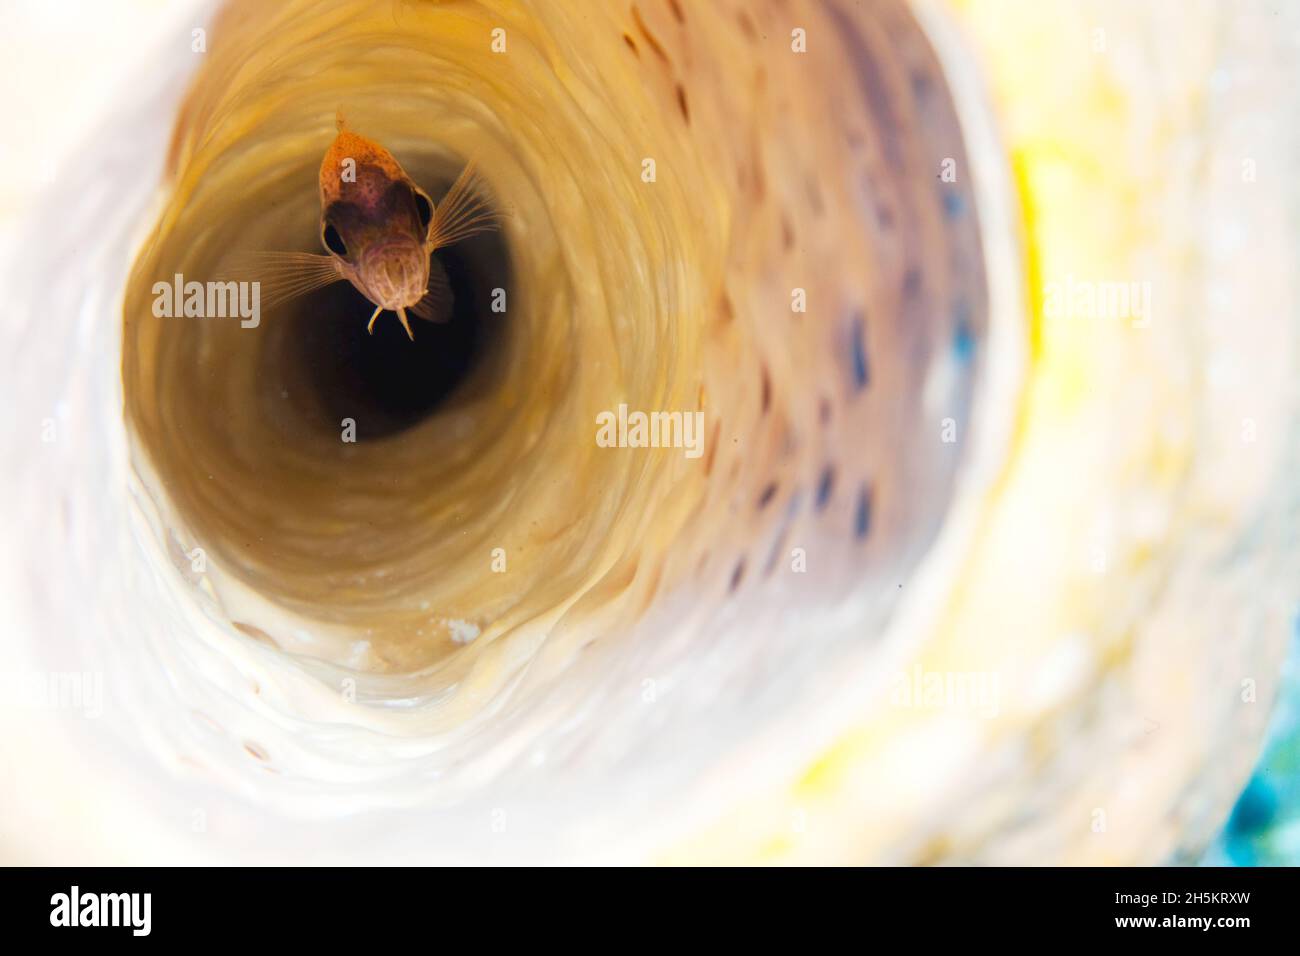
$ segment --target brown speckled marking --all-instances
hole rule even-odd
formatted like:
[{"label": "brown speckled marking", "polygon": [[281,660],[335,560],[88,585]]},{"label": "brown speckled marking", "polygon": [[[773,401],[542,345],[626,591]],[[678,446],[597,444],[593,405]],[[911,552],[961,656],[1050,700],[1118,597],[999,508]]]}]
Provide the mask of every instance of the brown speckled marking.
[{"label": "brown speckled marking", "polygon": [[264,748],[254,742],[248,741],[244,741],[243,748],[247,753],[258,761],[265,762],[269,760],[269,755]]},{"label": "brown speckled marking", "polygon": [[704,473],[707,478],[712,472],[716,457],[720,436],[721,426],[721,422],[715,422],[706,448],[704,466]]},{"label": "brown speckled marking", "polygon": [[757,30],[752,20],[743,9],[737,12],[737,21],[741,29],[747,40],[751,42],[756,42],[758,38]]},{"label": "brown speckled marking", "polygon": [[734,593],[739,587],[743,580],[746,566],[745,559],[742,557],[734,567],[728,587],[728,591]]},{"label": "brown speckled marking", "polygon": [[[651,48],[656,68],[645,71],[648,88],[689,125],[703,161],[720,173],[733,200],[728,262],[718,280],[707,340],[706,375],[711,397],[702,472],[711,480],[710,506],[734,515],[757,503],[757,520],[773,526],[761,553],[773,586],[784,580],[778,555],[785,539],[817,543],[823,574],[797,582],[824,592],[861,586],[865,567],[877,568],[892,592],[938,527],[961,455],[941,454],[921,437],[928,434],[922,387],[936,361],[957,362],[944,409],[960,421],[967,419],[987,321],[977,214],[969,180],[949,186],[958,196],[945,196],[932,174],[944,156],[967,164],[959,126],[940,66],[905,0],[723,0],[689,9],[691,25],[684,23],[685,4],[631,5],[628,48]],[[795,23],[820,40],[816,57],[794,55],[782,40]],[[779,519],[773,504],[780,489],[807,492],[805,512]],[[744,557],[713,570],[738,590],[744,575]],[[724,70],[719,65],[716,35],[728,31],[737,54]],[[808,289],[808,312],[791,313],[788,294],[795,286]],[[965,348],[952,348],[959,324]]]},{"label": "brown speckled marking", "polygon": [[735,317],[735,312],[734,307],[729,295],[724,291],[720,296],[718,309],[719,323],[723,325],[727,325],[733,321]]},{"label": "brown speckled marking", "polygon": [[666,64],[670,64],[670,59],[664,47],[646,25],[638,8],[634,5],[631,9],[631,14],[638,31],[659,59]]}]

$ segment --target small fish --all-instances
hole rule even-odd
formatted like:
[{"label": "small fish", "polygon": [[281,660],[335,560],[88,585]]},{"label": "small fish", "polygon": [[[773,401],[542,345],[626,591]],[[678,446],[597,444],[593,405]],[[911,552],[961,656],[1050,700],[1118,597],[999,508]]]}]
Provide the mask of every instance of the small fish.
[{"label": "small fish", "polygon": [[474,164],[469,162],[436,208],[428,194],[413,182],[390,152],[378,143],[349,130],[340,115],[337,135],[325,154],[319,172],[321,242],[328,254],[274,252],[254,254],[254,269],[272,287],[264,302],[270,307],[346,279],[376,307],[366,328],[370,333],[383,310],[394,311],[411,339],[415,339],[407,318],[407,310],[430,322],[445,322],[450,315],[451,292],[443,269],[431,253],[478,233],[497,228],[498,217],[481,196]]}]

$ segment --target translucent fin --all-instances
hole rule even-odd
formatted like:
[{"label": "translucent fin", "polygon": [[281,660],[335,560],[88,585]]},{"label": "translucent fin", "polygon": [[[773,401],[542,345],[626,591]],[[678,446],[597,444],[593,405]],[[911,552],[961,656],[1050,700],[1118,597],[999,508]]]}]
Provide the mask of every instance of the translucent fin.
[{"label": "translucent fin", "polygon": [[492,230],[498,227],[500,218],[482,195],[483,185],[477,174],[475,163],[470,162],[461,173],[436,208],[428,232],[427,244],[431,250],[450,245],[479,233]]},{"label": "translucent fin", "polygon": [[408,309],[416,316],[426,321],[439,324],[448,322],[451,317],[451,308],[453,299],[444,269],[435,257],[431,257],[428,289],[423,297]]},{"label": "translucent fin", "polygon": [[334,256],[296,252],[246,252],[237,254],[230,261],[230,265],[221,272],[222,281],[260,282],[260,306],[269,309],[346,278],[341,265]]}]

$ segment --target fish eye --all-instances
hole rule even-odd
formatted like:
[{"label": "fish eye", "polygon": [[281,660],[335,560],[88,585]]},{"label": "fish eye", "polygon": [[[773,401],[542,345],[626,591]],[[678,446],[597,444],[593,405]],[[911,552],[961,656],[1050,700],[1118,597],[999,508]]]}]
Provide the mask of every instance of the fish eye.
[{"label": "fish eye", "polygon": [[337,229],[331,224],[326,224],[322,234],[323,243],[328,250],[336,255],[343,256],[347,256],[347,247]]},{"label": "fish eye", "polygon": [[418,216],[422,227],[428,227],[431,221],[433,214],[433,206],[429,197],[419,190],[415,190],[414,193]]}]

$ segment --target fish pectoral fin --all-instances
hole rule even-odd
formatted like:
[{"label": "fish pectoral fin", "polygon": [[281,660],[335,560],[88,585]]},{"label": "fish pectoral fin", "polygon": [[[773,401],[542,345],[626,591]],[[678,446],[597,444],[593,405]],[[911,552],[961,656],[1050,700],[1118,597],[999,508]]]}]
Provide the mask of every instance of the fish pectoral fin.
[{"label": "fish pectoral fin", "polygon": [[426,321],[437,324],[445,324],[450,320],[451,314],[449,294],[445,296],[431,291],[424,294],[426,295],[408,310],[418,317]]},{"label": "fish pectoral fin", "polygon": [[439,324],[447,323],[450,319],[453,299],[445,272],[435,256],[430,258],[429,284],[425,294],[419,301],[409,308],[412,313],[423,320]]},{"label": "fish pectoral fin", "polygon": [[299,252],[276,252],[260,251],[235,253],[230,259],[229,263],[220,273],[221,281],[258,282],[260,306],[269,309],[346,278],[338,260],[334,256]]},{"label": "fish pectoral fin", "polygon": [[478,233],[493,230],[499,226],[500,218],[483,195],[483,184],[477,173],[476,165],[472,160],[466,166],[436,208],[427,235],[427,245],[431,250],[453,244]]}]

